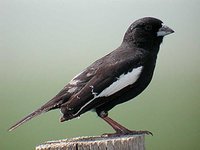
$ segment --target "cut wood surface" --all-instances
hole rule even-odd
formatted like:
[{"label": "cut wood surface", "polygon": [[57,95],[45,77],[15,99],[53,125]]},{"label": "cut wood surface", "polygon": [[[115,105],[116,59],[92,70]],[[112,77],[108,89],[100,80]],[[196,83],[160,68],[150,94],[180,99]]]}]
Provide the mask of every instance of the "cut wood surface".
[{"label": "cut wood surface", "polygon": [[66,139],[54,141],[49,141],[42,144],[36,147],[36,150],[143,150],[145,149],[144,140],[145,135],[122,135],[124,136],[110,137],[91,136],[85,137],[79,137]]}]

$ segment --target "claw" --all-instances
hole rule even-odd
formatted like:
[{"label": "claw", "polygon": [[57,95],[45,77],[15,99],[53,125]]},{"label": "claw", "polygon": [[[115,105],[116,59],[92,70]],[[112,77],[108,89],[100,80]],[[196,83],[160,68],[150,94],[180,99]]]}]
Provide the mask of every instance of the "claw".
[{"label": "claw", "polygon": [[103,137],[117,137],[127,135],[142,135],[140,134],[152,135],[153,137],[153,133],[149,131],[145,131],[147,130],[143,131],[142,130],[136,131],[130,131],[129,129],[129,131],[125,133],[124,131],[124,133],[122,132],[111,133],[107,133],[100,135]]}]

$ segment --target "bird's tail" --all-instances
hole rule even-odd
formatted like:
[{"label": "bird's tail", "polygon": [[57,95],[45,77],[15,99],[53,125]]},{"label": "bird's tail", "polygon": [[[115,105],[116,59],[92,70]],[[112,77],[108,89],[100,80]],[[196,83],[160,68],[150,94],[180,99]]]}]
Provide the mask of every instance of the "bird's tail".
[{"label": "bird's tail", "polygon": [[19,121],[8,129],[8,131],[11,131],[15,129],[20,126],[26,122],[39,115],[45,112],[46,112],[46,110],[38,109],[37,110],[28,115]]},{"label": "bird's tail", "polygon": [[8,131],[11,131],[15,129],[23,124],[28,121],[37,116],[41,114],[49,111],[50,110],[57,108],[59,108],[59,107],[62,102],[58,97],[56,97],[54,98],[35,111],[31,113],[19,121],[8,129]]}]

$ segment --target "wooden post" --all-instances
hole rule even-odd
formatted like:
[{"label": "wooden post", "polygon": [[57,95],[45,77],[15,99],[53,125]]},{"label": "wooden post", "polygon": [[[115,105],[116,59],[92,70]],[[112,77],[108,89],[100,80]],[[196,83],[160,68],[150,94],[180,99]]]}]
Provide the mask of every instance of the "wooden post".
[{"label": "wooden post", "polygon": [[123,135],[125,136],[111,137],[102,137],[96,136],[84,137],[80,137],[68,139],[59,140],[55,141],[49,141],[42,144],[36,147],[36,150],[145,150],[144,141],[144,135]]}]

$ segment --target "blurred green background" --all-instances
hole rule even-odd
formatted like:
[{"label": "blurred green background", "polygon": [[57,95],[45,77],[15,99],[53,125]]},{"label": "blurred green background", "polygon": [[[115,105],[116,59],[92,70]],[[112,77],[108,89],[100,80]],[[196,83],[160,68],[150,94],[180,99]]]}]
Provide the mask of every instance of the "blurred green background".
[{"label": "blurred green background", "polygon": [[34,149],[36,145],[48,140],[53,140],[88,135],[99,135],[103,133],[113,132],[113,130],[93,113],[89,112],[81,116],[81,118],[62,123],[59,122],[60,115],[59,111],[53,111],[34,119],[12,132],[7,132],[8,127],[26,115],[40,106],[56,94],[58,93],[71,78],[94,61],[118,47],[122,40],[124,34],[130,24],[137,19],[146,16],[153,16],[159,18],[167,25],[175,30],[175,34],[166,37],[161,47],[153,80],[148,88],[139,96],[133,100],[118,106],[109,113],[111,117],[131,129],[146,129],[153,132],[154,136],[146,136],[146,146],[148,150],[189,150],[200,150],[200,78],[200,28],[200,0],[194,0],[107,0],[27,0],[0,0],[0,110],[0,150],[9,150],[13,149],[22,150]]}]

